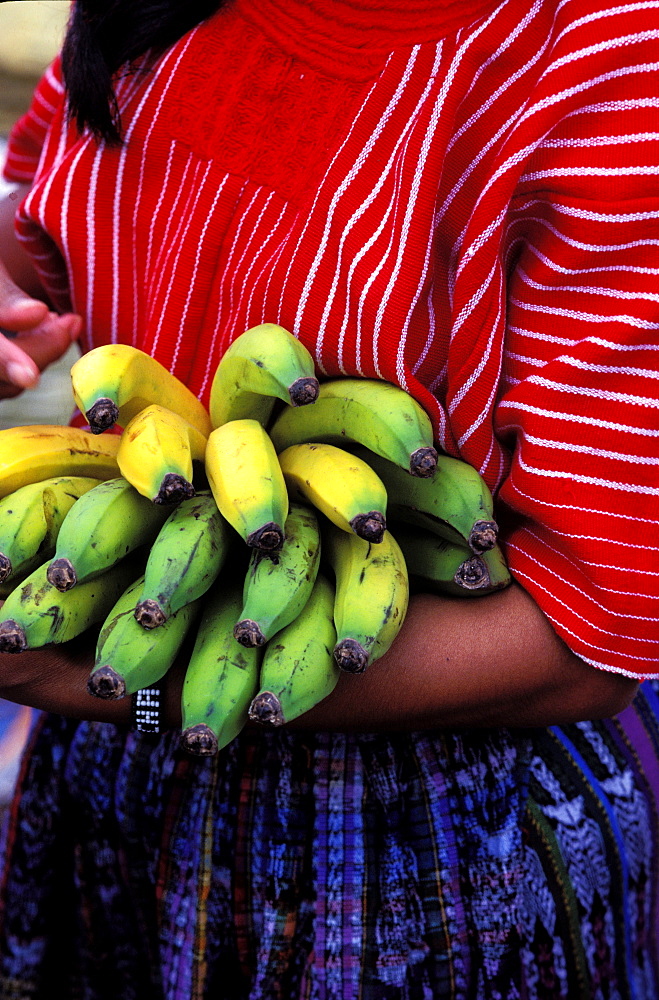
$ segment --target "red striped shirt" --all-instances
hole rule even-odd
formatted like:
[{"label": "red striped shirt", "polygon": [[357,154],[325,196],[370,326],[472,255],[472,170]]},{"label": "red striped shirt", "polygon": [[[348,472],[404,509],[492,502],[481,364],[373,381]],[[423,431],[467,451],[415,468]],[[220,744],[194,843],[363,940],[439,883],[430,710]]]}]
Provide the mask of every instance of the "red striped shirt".
[{"label": "red striped shirt", "polygon": [[176,43],[148,72],[121,76],[117,91],[127,143],[112,150],[67,126],[58,64],[45,75],[30,112],[13,130],[6,174],[36,182],[19,214],[18,229],[56,305],[83,313],[88,345],[122,339],[154,354],[205,400],[221,352],[243,330],[262,321],[282,323],[313,350],[320,372],[377,376],[404,386],[431,412],[441,447],[478,467],[496,492],[509,566],[575,653],[598,667],[633,675],[659,676],[659,185],[659,0],[611,4],[589,0],[511,0],[458,5],[403,0],[237,0]]}]

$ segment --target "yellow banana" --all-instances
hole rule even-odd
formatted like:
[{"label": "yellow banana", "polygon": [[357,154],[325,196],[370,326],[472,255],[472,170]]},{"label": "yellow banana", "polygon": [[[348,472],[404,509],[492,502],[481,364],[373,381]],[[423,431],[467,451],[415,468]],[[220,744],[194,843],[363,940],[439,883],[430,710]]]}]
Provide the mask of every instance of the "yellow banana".
[{"label": "yellow banana", "polygon": [[141,409],[153,403],[163,403],[193,425],[206,438],[210,430],[210,417],[205,407],[188,387],[151,356],[133,346],[122,344],[108,344],[92,349],[73,364],[70,372],[73,394],[76,404],[85,416],[93,433],[98,434],[117,424],[124,428]]},{"label": "yellow banana", "polygon": [[65,517],[60,528],[52,561],[48,565],[47,576],[50,583],[59,590],[66,591],[102,573],[139,547],[149,545],[155,538],[167,515],[167,510],[153,504],[143,496],[122,476],[99,483],[78,500]]},{"label": "yellow banana", "polygon": [[409,584],[407,567],[400,547],[390,531],[386,531],[380,544],[375,546],[330,524],[323,526],[322,541],[324,554],[334,571],[336,582],[334,617],[337,635],[334,656],[339,667],[351,673],[362,673],[369,664],[387,651],[400,631],[407,611],[409,596]]},{"label": "yellow banana", "polygon": [[252,721],[268,725],[279,726],[289,722],[308,711],[331,693],[338,681],[340,672],[332,653],[337,638],[333,619],[334,599],[334,587],[324,575],[319,572],[307,604],[296,618],[273,637],[265,647],[259,678],[259,690],[249,706],[249,717]]},{"label": "yellow banana", "polygon": [[117,456],[118,465],[122,476],[130,482],[138,492],[157,504],[175,504],[194,495],[195,462],[202,468],[207,440],[197,428],[170,408],[157,404],[150,404],[142,409],[130,421],[122,433]]},{"label": "yellow banana", "polygon": [[284,527],[289,508],[287,489],[277,456],[268,434],[257,420],[246,418],[229,421],[219,426],[211,432],[207,444],[205,466],[209,484],[219,510],[249,546],[271,555],[280,551],[284,540]]},{"label": "yellow banana", "polygon": [[185,750],[196,755],[212,755],[222,749],[237,736],[248,720],[248,708],[258,688],[259,671],[263,649],[255,647],[247,648],[238,643],[233,636],[233,626],[242,606],[242,586],[239,580],[219,580],[206,597],[197,630],[195,642],[187,664],[181,699],[182,719],[181,744]]},{"label": "yellow banana", "polygon": [[408,476],[394,463],[357,447],[356,453],[367,460],[380,477],[387,491],[390,518],[416,524],[457,544],[466,544],[475,554],[480,554],[496,545],[498,528],[493,516],[493,497],[486,483],[477,471],[468,462],[443,454],[439,454],[436,470],[431,477],[424,479]]},{"label": "yellow banana", "polygon": [[312,504],[339,527],[372,542],[380,543],[386,527],[387,494],[383,483],[367,462],[337,446],[326,443],[303,443],[290,446],[280,453],[279,460],[290,495]]},{"label": "yellow banana", "polygon": [[483,596],[506,587],[512,580],[501,549],[498,545],[477,555],[464,543],[459,545],[415,525],[397,521],[390,527],[403,552],[411,579],[416,587],[435,592],[452,594],[458,596]]},{"label": "yellow banana", "polygon": [[122,592],[143,570],[143,563],[129,556],[101,575],[66,592],[62,593],[50,584],[46,576],[47,562],[36,568],[7,597],[0,612],[3,619],[0,623],[0,653],[17,653],[51,644],[63,643],[81,634],[93,625],[102,622]]},{"label": "yellow banana", "polygon": [[285,526],[285,539],[281,550],[274,559],[253,551],[244,581],[243,604],[234,628],[234,636],[243,646],[261,646],[299,614],[309,598],[318,570],[320,559],[320,531],[316,514],[312,508],[292,502]]},{"label": "yellow banana", "polygon": [[18,579],[26,575],[54,554],[58,534],[63,520],[77,499],[93,487],[100,484],[100,480],[90,477],[61,476],[50,478],[23,486],[0,501],[0,583]]},{"label": "yellow banana", "polygon": [[300,341],[281,326],[269,322],[247,330],[234,340],[224,353],[215,372],[210,393],[209,411],[213,428],[234,419],[253,418],[264,424],[268,421],[278,398],[294,407],[304,406],[315,401],[318,393],[318,385],[312,356]]},{"label": "yellow banana", "polygon": [[300,409],[287,407],[283,409],[273,422],[269,432],[278,453],[291,445],[306,442],[326,442],[337,445],[352,442],[358,443],[396,464],[413,475],[425,478],[433,474],[437,461],[437,452],[433,445],[433,428],[428,414],[412,396],[396,385],[376,379],[358,378],[337,378],[321,383],[318,398],[313,407]]},{"label": "yellow banana", "polygon": [[0,430],[0,497],[5,497],[25,485],[58,476],[78,476],[91,477],[103,480],[119,475],[117,460],[119,437],[111,433],[100,439],[82,429],[65,425],[43,424],[18,426]]}]

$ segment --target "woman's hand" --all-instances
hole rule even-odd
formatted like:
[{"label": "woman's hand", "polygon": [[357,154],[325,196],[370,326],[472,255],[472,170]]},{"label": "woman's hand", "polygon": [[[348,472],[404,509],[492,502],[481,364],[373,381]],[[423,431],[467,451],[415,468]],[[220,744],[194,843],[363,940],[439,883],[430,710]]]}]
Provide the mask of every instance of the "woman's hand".
[{"label": "woman's hand", "polygon": [[74,314],[57,315],[40,296],[40,286],[30,260],[14,236],[14,219],[17,208],[29,190],[29,185],[17,184],[10,187],[0,200],[0,399],[16,396],[26,388],[33,388],[38,384],[40,372],[63,355],[80,334],[82,327],[82,318]]},{"label": "woman's hand", "polygon": [[33,388],[38,384],[40,372],[66,352],[73,341],[77,339],[82,329],[82,318],[74,314],[58,315],[50,310],[47,304],[25,293],[14,283],[5,267],[0,263],[0,377],[0,399],[14,397],[27,388]]}]

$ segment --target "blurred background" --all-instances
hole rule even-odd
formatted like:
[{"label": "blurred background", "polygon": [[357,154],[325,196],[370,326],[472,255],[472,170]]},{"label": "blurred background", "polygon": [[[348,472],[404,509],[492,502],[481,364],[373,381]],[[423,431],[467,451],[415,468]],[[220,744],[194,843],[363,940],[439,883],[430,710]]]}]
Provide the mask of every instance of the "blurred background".
[{"label": "blurred background", "polygon": [[[13,123],[27,110],[35,84],[58,50],[68,18],[69,0],[6,0],[0,3],[0,163],[4,163],[6,140]],[[67,355],[43,374],[38,387],[12,400],[0,400],[0,428],[29,423],[67,423],[73,406],[68,372],[78,353],[73,348]],[[35,717],[32,710],[0,700],[0,816],[5,812],[19,768],[21,754]],[[0,177],[0,196],[5,190],[6,184]]]},{"label": "blurred background", "polygon": [[[6,0],[0,3],[0,161],[4,162],[6,140],[13,123],[27,110],[35,84],[57,51],[65,30],[70,0]],[[0,400],[0,428],[24,423],[67,423],[73,406],[68,381],[68,372],[77,355],[74,347],[66,356],[44,373],[38,388],[24,393],[15,400]],[[0,178],[0,196],[4,191],[7,183]]]}]

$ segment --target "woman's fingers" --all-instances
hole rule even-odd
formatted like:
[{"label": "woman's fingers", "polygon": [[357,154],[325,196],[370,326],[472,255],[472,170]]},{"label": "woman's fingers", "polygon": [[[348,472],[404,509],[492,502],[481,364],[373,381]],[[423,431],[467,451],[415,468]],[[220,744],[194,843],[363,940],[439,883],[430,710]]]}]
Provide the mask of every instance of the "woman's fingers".
[{"label": "woman's fingers", "polygon": [[37,325],[25,330],[7,331],[10,336],[0,336],[0,398],[8,398],[27,388],[34,388],[39,380],[40,372],[63,355],[81,332],[82,324],[81,318],[74,314],[58,315],[46,310],[45,318]]}]

